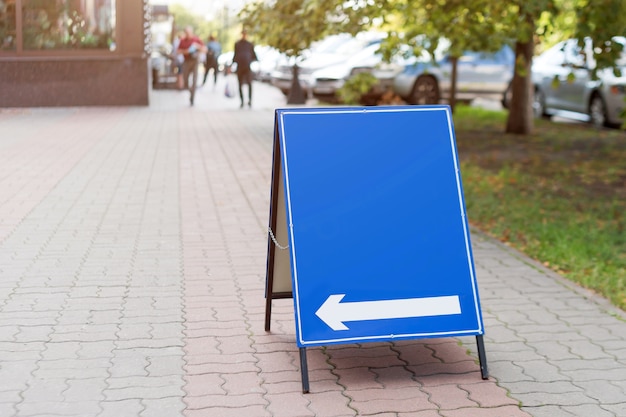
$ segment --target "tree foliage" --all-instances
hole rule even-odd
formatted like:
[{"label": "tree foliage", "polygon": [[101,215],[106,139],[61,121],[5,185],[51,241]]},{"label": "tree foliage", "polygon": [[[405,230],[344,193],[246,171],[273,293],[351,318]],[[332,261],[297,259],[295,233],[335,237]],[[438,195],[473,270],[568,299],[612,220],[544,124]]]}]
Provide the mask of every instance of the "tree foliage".
[{"label": "tree foliage", "polygon": [[598,69],[613,67],[618,76],[619,74],[619,69],[615,67],[615,63],[623,49],[622,44],[615,42],[613,38],[616,36],[626,36],[626,2],[623,0],[594,0],[592,5],[590,0],[579,0],[576,9],[577,19],[577,23],[575,35],[581,43],[587,37],[591,38],[593,44],[594,58]]},{"label": "tree foliage", "polygon": [[366,1],[356,0],[347,2],[342,0],[273,0],[269,1],[257,0],[246,5],[239,14],[240,21],[255,37],[259,41],[272,47],[289,56],[296,57],[311,46],[314,42],[330,34],[341,33],[356,33],[371,24],[369,17],[374,14],[382,14],[384,1]]},{"label": "tree foliage", "polygon": [[383,46],[384,55],[388,59],[393,54],[409,52],[417,57],[426,52],[434,59],[438,49],[444,40],[448,46],[446,51],[452,65],[450,97],[450,106],[454,110],[456,98],[456,69],[458,60],[465,51],[497,51],[509,40],[508,34],[503,25],[499,8],[501,3],[490,0],[394,0],[389,3],[396,16],[393,20],[396,28],[389,31],[389,35]]},{"label": "tree foliage", "polygon": [[169,7],[170,13],[174,16],[175,26],[175,32],[183,31],[186,27],[191,26],[194,30],[195,34],[205,41],[211,35],[215,35],[221,43],[224,51],[231,49],[234,44],[234,40],[238,38],[239,34],[236,27],[236,21],[235,16],[231,16],[232,11],[226,7],[210,19],[193,13],[185,7],[179,4],[174,4]]},{"label": "tree foliage", "polygon": [[[621,0],[266,0],[258,0],[245,7],[240,16],[243,22],[260,40],[291,56],[298,56],[314,42],[329,34],[343,32],[354,33],[375,25],[383,26],[390,33],[381,50],[388,61],[393,54],[420,56],[427,51],[432,57],[444,38],[449,44],[448,53],[454,62],[465,50],[484,51],[496,51],[505,42],[511,42],[516,53],[515,70],[511,85],[512,97],[506,129],[509,133],[529,134],[533,128],[531,67],[537,44],[552,44],[570,37],[584,38],[591,37],[594,43],[594,57],[600,68],[611,67],[622,48],[611,39],[617,35],[626,35],[626,2]],[[451,99],[454,105],[454,90]]]}]

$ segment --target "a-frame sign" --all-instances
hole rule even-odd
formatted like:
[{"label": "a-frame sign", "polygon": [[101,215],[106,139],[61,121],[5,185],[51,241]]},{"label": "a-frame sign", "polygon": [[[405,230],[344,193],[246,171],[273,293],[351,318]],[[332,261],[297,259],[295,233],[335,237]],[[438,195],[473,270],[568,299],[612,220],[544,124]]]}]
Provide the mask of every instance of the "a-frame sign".
[{"label": "a-frame sign", "polygon": [[482,378],[489,378],[483,339],[484,332],[451,113],[448,106],[384,106],[378,107],[301,108],[276,110],[266,284],[266,332],[270,329],[272,299],[293,297],[297,342],[300,352],[303,392],[309,392],[306,346],[454,336],[476,335]]}]

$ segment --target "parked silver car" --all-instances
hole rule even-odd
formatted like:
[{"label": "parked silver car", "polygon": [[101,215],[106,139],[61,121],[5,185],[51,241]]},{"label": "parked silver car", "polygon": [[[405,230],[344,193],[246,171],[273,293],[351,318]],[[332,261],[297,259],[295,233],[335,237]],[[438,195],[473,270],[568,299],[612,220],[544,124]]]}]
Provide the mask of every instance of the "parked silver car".
[{"label": "parked silver car", "polygon": [[[593,75],[593,70],[596,64],[593,57],[591,40],[587,40],[582,48],[576,39],[569,39],[558,44],[533,59],[532,78],[535,90],[533,106],[536,116],[550,117],[558,112],[566,111],[584,115],[589,122],[597,126],[604,126],[615,127],[621,125],[624,119],[626,80],[626,48],[622,53],[616,64],[621,70],[621,76],[617,78],[612,68],[598,70],[595,79]],[[613,39],[626,46],[626,37],[617,37]]]},{"label": "parked silver car", "polygon": [[[515,58],[513,50],[509,46],[505,46],[495,53],[466,51],[459,59],[457,65],[457,88],[456,99],[470,101],[478,97],[491,98],[502,100],[513,75]],[[438,104],[442,98],[448,99],[450,91],[452,67],[449,57],[447,56],[434,62],[418,58],[415,63],[406,66],[402,72],[395,77],[393,90],[402,98],[410,104]]]}]

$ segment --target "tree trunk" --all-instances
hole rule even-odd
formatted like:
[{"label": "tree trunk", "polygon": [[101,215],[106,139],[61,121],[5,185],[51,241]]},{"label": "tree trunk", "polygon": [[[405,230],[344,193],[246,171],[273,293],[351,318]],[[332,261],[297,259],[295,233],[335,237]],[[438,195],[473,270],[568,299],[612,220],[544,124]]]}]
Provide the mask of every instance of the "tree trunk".
[{"label": "tree trunk", "polygon": [[458,71],[458,57],[450,57],[451,67],[452,65],[451,82],[449,96],[449,104],[453,114],[456,104],[457,85]]},{"label": "tree trunk", "polygon": [[509,109],[509,113],[506,126],[506,133],[524,134],[524,135],[532,133],[534,123],[533,102],[533,87],[531,77],[531,71],[532,59],[534,48],[534,42],[531,40],[527,42],[516,42],[515,49],[515,69],[511,87],[511,97]]},{"label": "tree trunk", "polygon": [[295,64],[292,69],[293,78],[292,79],[292,84],[288,96],[287,100],[287,104],[306,104],[306,95],[300,84],[299,77],[299,67]]}]

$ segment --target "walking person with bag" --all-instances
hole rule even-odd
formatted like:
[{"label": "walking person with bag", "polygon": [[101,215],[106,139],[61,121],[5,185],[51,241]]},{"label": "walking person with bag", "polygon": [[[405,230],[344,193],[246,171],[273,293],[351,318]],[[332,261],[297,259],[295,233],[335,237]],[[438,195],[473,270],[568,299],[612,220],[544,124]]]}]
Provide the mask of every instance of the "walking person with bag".
[{"label": "walking person with bag", "polygon": [[244,84],[248,84],[248,106],[251,107],[252,95],[252,88],[253,74],[251,68],[251,63],[258,60],[255,52],[253,43],[247,40],[247,33],[244,29],[241,34],[241,39],[235,43],[233,61],[237,66],[236,70],[239,87],[239,94],[241,101],[240,107],[244,108],[244,97],[242,87]]},{"label": "walking person with bag", "polygon": [[[201,40],[193,33],[193,29],[189,26],[185,30],[185,36],[180,41],[178,47],[178,53],[182,54],[184,59],[182,67],[184,88],[190,90],[190,103],[193,107],[197,83],[197,79],[199,55],[206,52],[206,48]],[[189,84],[189,76],[192,75],[192,81],[190,86]]]}]

